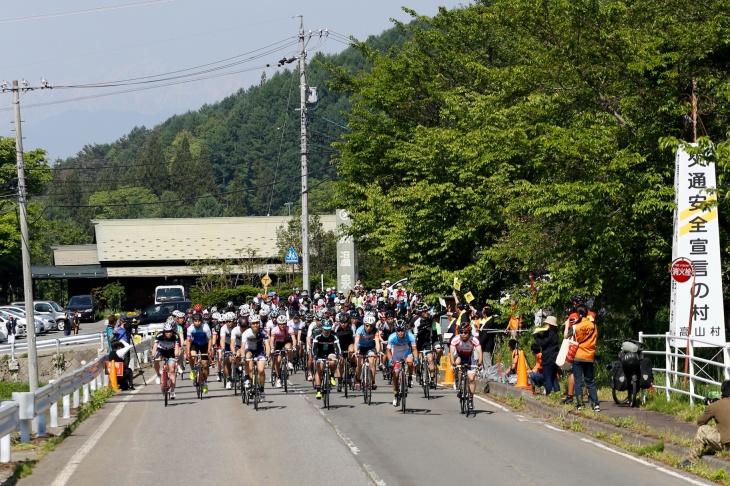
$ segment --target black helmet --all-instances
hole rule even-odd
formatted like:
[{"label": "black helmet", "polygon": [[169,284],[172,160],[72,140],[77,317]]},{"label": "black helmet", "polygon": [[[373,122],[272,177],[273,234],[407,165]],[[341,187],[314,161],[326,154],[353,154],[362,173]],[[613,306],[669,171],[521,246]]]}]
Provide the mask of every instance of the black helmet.
[{"label": "black helmet", "polygon": [[584,298],[582,294],[578,293],[577,293],[572,296],[571,300],[580,304],[580,303],[584,303]]},{"label": "black helmet", "polygon": [[348,314],[343,312],[337,315],[337,320],[344,323],[348,321]]},{"label": "black helmet", "polygon": [[353,310],[349,312],[349,319],[359,319],[360,317],[359,313],[358,312]]},{"label": "black helmet", "polygon": [[201,320],[202,322],[202,315],[199,313],[194,313],[192,317],[193,320]]},{"label": "black helmet", "polygon": [[386,318],[394,318],[395,316],[395,315],[394,311],[390,310],[386,311]]}]

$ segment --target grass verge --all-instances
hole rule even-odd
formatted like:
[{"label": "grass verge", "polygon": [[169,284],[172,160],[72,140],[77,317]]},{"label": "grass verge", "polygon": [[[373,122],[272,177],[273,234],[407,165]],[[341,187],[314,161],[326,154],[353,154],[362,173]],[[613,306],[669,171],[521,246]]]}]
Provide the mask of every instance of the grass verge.
[{"label": "grass verge", "polygon": [[114,391],[110,388],[102,388],[91,393],[89,402],[79,407],[76,412],[76,419],[64,428],[63,432],[59,436],[48,438],[34,438],[30,444],[13,443],[12,448],[12,452],[27,451],[36,451],[35,458],[17,463],[14,468],[12,475],[4,484],[14,484],[19,480],[30,475],[36,464],[47,454],[52,451],[67,437],[85,420],[93,413],[101,408],[108,399],[114,395]]}]

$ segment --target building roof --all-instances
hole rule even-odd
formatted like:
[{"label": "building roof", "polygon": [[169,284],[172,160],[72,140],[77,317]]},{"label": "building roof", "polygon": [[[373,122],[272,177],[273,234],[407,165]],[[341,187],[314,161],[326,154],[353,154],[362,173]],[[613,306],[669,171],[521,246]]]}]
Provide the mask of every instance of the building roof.
[{"label": "building roof", "polygon": [[106,269],[98,265],[79,265],[57,266],[31,266],[31,277],[34,279],[42,279],[97,278],[108,278]]},{"label": "building roof", "polygon": [[93,244],[88,244],[86,245],[76,245],[56,246],[52,247],[54,254],[54,262],[57,266],[80,265],[99,265],[99,261],[97,251],[97,245]]},{"label": "building roof", "polygon": [[[276,241],[276,232],[278,228],[287,226],[290,216],[273,216],[268,217],[210,218],[148,219],[118,220],[94,220],[97,245],[98,261],[103,264],[118,262],[179,262],[191,260],[249,258],[258,258],[267,259],[279,257]],[[322,215],[320,219],[325,231],[335,230],[335,215]],[[246,253],[248,247],[254,254]]]}]

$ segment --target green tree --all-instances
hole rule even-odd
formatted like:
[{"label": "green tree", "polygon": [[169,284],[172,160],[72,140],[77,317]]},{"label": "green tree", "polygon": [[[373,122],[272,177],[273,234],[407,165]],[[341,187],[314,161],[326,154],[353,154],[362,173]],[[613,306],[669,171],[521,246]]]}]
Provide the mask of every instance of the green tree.
[{"label": "green tree", "polygon": [[131,219],[157,217],[159,213],[159,199],[148,188],[128,187],[109,192],[98,192],[91,195],[89,199],[89,205],[94,207],[96,218],[105,219]]},{"label": "green tree", "polygon": [[[337,237],[333,231],[325,231],[318,215],[312,215],[309,220],[310,246],[310,271],[313,276],[324,274],[326,278],[336,277],[336,251]],[[288,221],[287,225],[277,228],[277,246],[282,262],[291,246],[301,255],[302,230],[301,217],[293,217]],[[296,264],[295,271],[301,271],[300,266]]]},{"label": "green tree", "polygon": [[136,185],[150,189],[155,195],[160,196],[162,193],[170,188],[168,166],[162,148],[160,134],[160,130],[155,130],[151,134],[134,169],[134,173]]},{"label": "green tree", "polygon": [[223,215],[223,208],[212,195],[209,194],[202,197],[196,201],[193,214],[193,217],[199,217],[203,218],[212,217],[219,217]]}]

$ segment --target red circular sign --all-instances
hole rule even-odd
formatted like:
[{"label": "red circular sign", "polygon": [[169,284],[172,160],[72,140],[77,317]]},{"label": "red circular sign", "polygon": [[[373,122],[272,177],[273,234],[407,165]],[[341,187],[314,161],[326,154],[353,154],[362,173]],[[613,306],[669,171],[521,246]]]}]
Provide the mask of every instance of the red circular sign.
[{"label": "red circular sign", "polygon": [[692,276],[693,272],[693,267],[691,261],[687,259],[678,259],[673,262],[671,269],[671,274],[673,279],[678,282],[681,283],[687,282]]}]

